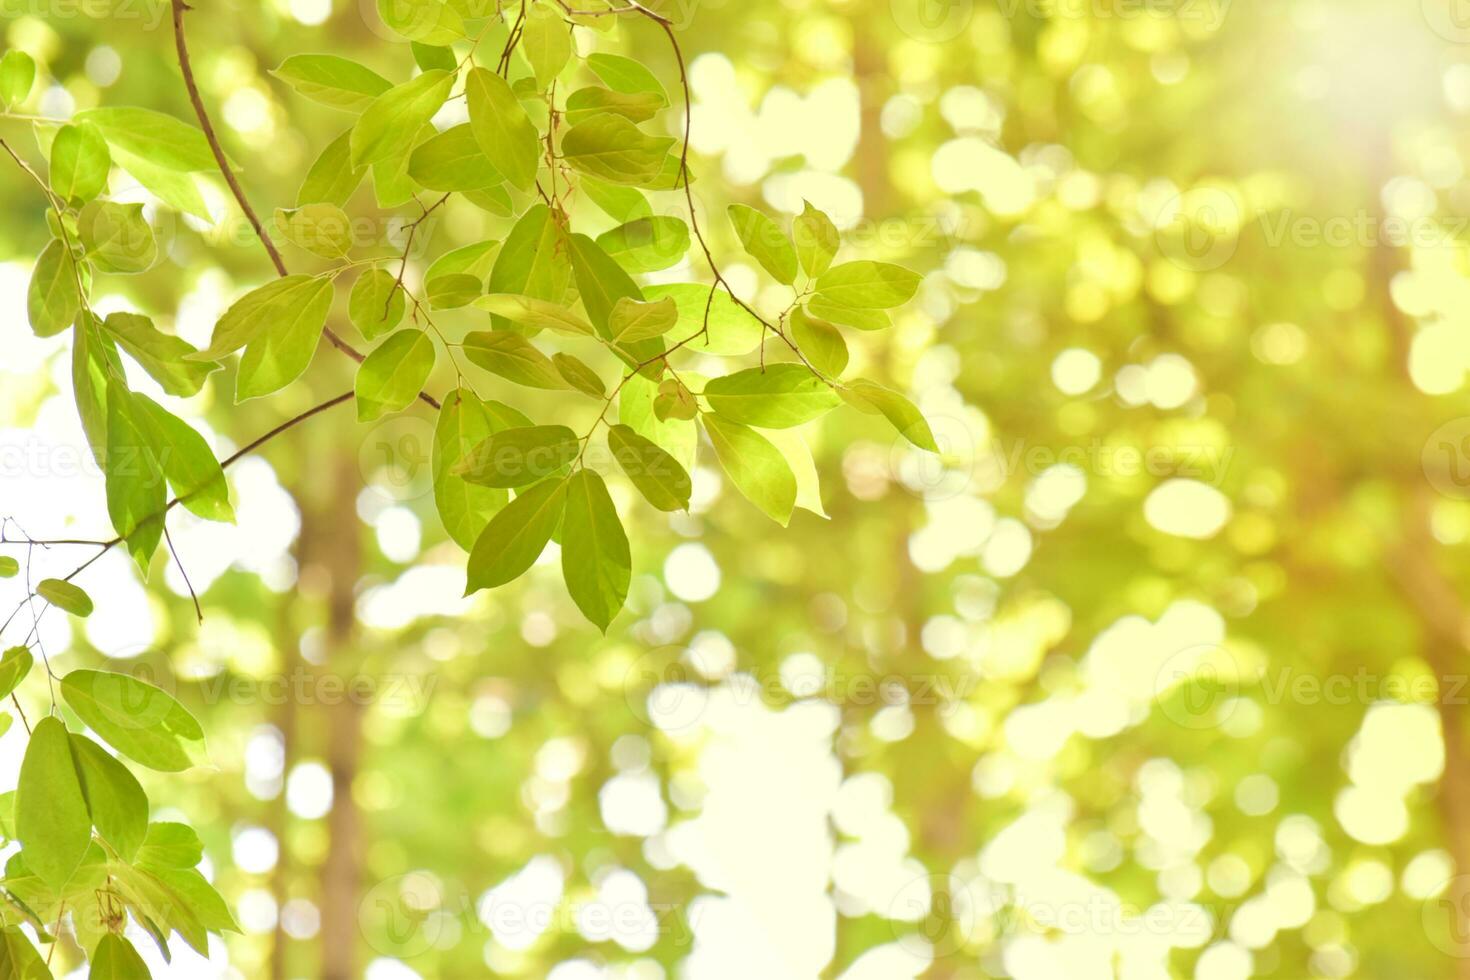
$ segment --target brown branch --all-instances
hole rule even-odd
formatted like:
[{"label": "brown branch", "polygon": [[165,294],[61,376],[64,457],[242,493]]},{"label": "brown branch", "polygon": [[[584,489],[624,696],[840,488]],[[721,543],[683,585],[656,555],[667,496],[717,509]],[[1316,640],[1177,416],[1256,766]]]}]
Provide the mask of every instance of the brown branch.
[{"label": "brown branch", "polygon": [[[288,272],[282,257],[248,200],[224,152],[203,102],[192,68],[183,26],[183,14],[191,7],[183,0],[171,0],[176,52],[181,72],[190,101],[215,160],[232,194],[269,256],[279,276],[286,277]],[[365,360],[364,356],[328,326],[324,328],[324,335],[333,346],[360,364]],[[437,410],[441,407],[440,401],[422,390],[417,397]]]}]

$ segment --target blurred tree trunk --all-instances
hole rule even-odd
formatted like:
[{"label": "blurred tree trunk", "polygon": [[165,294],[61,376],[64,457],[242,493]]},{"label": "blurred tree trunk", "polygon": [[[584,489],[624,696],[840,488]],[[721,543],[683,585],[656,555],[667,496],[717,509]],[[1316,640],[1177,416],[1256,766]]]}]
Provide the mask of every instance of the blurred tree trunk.
[{"label": "blurred tree trunk", "polygon": [[[282,770],[283,788],[271,803],[268,827],[279,843],[278,860],[271,877],[271,890],[278,912],[271,950],[269,973],[271,980],[287,980],[287,947],[290,940],[284,931],[283,918],[279,913],[291,896],[291,850],[287,843],[290,825],[290,817],[284,790],[284,776],[290,772],[296,753],[298,707],[292,697],[284,697],[276,708],[274,722],[281,736],[283,749]],[[277,619],[276,644],[281,656],[281,669],[287,678],[293,677],[300,666],[297,632],[294,628],[292,613],[295,604],[288,600],[280,602]],[[304,533],[298,542],[297,561],[304,564],[307,538]]]},{"label": "blurred tree trunk", "polygon": [[885,58],[885,44],[873,36],[873,25],[860,18],[854,24],[853,65],[860,96],[860,134],[855,156],[855,176],[863,195],[865,218],[876,222],[893,213],[895,204],[887,171],[888,149],[881,123],[882,109],[892,82]]},{"label": "blurred tree trunk", "polygon": [[[328,850],[321,872],[321,977],[325,980],[348,980],[353,977],[358,934],[357,910],[361,855],[361,818],[352,793],[361,751],[361,707],[354,698],[342,697],[329,704],[316,700],[316,712],[326,732],[325,759],[332,779],[333,803],[327,818]],[[361,570],[360,529],[354,504],[359,481],[355,454],[338,452],[331,463],[332,471],[325,496],[317,501],[313,518],[316,548],[311,574],[320,584],[326,604],[325,652],[322,671],[345,681],[356,671],[354,589]]]}]

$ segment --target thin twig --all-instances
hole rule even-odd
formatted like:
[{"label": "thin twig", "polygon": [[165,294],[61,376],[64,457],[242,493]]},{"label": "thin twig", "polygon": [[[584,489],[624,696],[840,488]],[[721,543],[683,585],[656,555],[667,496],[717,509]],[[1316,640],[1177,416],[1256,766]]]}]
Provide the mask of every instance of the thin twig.
[{"label": "thin twig", "polygon": [[197,621],[202,626],[204,619],[198,596],[190,580],[186,570],[172,541],[165,520],[163,524],[163,535],[169,551],[175,562],[183,579],[195,609]]}]

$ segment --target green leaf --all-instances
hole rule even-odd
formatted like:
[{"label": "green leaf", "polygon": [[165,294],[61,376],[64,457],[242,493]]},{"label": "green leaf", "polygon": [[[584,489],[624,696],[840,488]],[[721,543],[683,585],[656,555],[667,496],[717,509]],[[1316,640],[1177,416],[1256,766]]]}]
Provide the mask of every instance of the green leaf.
[{"label": "green leaf", "polygon": [[424,274],[426,281],[445,275],[461,273],[473,276],[483,283],[493,267],[493,257],[499,241],[491,239],[450,250],[434,260]]},{"label": "green leaf", "polygon": [[132,398],[133,409],[141,415],[140,423],[146,430],[148,439],[157,455],[157,461],[173,491],[187,510],[205,520],[232,523],[235,519],[223,470],[204,438],[187,423],[172,414],[144,395],[134,394]]},{"label": "green leaf", "polygon": [[8,649],[0,657],[0,699],[9,696],[30,671],[34,659],[26,646],[16,646]]},{"label": "green leaf", "polygon": [[814,316],[841,325],[869,331],[886,329],[892,325],[892,321],[888,313],[882,310],[850,308],[826,300],[819,294],[808,299],[806,309]]},{"label": "green leaf", "polygon": [[716,416],[704,415],[703,421],[720,464],[740,492],[770,518],[783,526],[787,524],[794,506],[797,492],[796,480],[783,455],[771,442],[751,428]]},{"label": "green leaf", "polygon": [[743,370],[711,380],[702,392],[713,411],[724,418],[743,424],[764,428],[787,428],[813,420],[837,407],[841,400],[828,384],[803,365],[782,363]]},{"label": "green leaf", "polygon": [[658,216],[639,218],[625,223],[598,236],[597,244],[631,273],[644,273],[658,271],[671,267],[683,259],[691,245],[688,227],[683,220],[673,217]]},{"label": "green leaf", "polygon": [[439,0],[377,0],[377,9],[385,25],[407,39],[435,46],[446,46],[466,36],[465,28],[462,17],[457,11]]},{"label": "green leaf", "polygon": [[494,168],[512,184],[522,190],[529,190],[533,186],[541,154],[541,148],[537,131],[507,82],[499,76],[483,68],[474,68],[467,74],[465,85],[471,126],[483,152]]},{"label": "green leaf", "polygon": [[789,285],[794,282],[798,264],[796,251],[789,237],[773,219],[761,212],[742,204],[731,204],[728,209],[729,218],[746,252],[756,259],[764,269],[781,283]]},{"label": "green leaf", "polygon": [[8,578],[13,577],[18,574],[19,566],[18,560],[11,556],[0,556],[0,578]]},{"label": "green leaf", "polygon": [[50,337],[70,327],[80,309],[80,297],[77,285],[77,271],[71,254],[59,239],[53,239],[42,252],[34,267],[28,289],[27,302],[28,317],[33,331],[37,337]]},{"label": "green leaf", "polygon": [[192,869],[203,859],[203,847],[196,832],[185,824],[164,821],[149,823],[143,845],[137,853],[135,863],[155,870],[161,868]]},{"label": "green leaf", "polygon": [[469,451],[450,471],[471,483],[492,488],[517,488],[538,482],[562,470],[577,458],[581,444],[574,431],[563,425],[534,425],[499,429]]},{"label": "green leaf", "polygon": [[126,171],[151,193],[178,211],[198,217],[207,224],[213,224],[214,220],[192,176],[188,173],[161,166],[142,156],[132,153],[114,141],[109,140],[113,162]]},{"label": "green leaf", "polygon": [[779,451],[791,469],[797,483],[796,507],[807,510],[825,519],[830,519],[822,501],[819,477],[811,450],[799,431],[792,429],[773,429],[762,433]]},{"label": "green leaf", "polygon": [[661,420],[677,419],[682,420],[693,420],[699,412],[695,396],[678,378],[669,378],[660,383],[653,407],[655,415]]},{"label": "green leaf", "polygon": [[93,610],[92,600],[81,588],[69,582],[59,579],[49,578],[41,581],[36,588],[36,595],[65,612],[83,618],[89,616]]},{"label": "green leaf", "polygon": [[124,756],[152,769],[169,772],[183,771],[204,757],[204,736],[199,724],[185,708],[163,690],[125,674],[84,669],[69,672],[61,681],[60,689],[65,702],[93,731]]},{"label": "green leaf", "polygon": [[34,84],[37,71],[34,59],[28,54],[17,49],[8,50],[0,62],[0,102],[7,106],[14,106],[25,102]]},{"label": "green leaf", "polygon": [[610,323],[611,312],[619,299],[627,298],[640,301],[644,299],[643,294],[625,270],[619,265],[591,239],[584,235],[570,235],[572,268],[583,304],[593,325],[601,336],[610,339],[612,335]]},{"label": "green leaf", "polygon": [[454,71],[457,67],[457,61],[452,48],[444,45],[431,45],[413,41],[410,45],[416,64],[423,70],[437,70]]},{"label": "green leaf", "polygon": [[353,112],[362,112],[378,97],[392,88],[390,82],[367,67],[348,59],[328,54],[299,54],[288,57],[271,74],[287,83],[301,95],[320,104]]},{"label": "green leaf", "polygon": [[354,284],[349,296],[349,318],[367,340],[372,340],[394,328],[402,319],[405,309],[405,298],[394,276],[382,268],[375,268],[362,273]]},{"label": "green leaf", "polygon": [[[28,937],[18,926],[10,925],[0,930],[0,976],[17,980],[53,980],[53,975]],[[4,63],[0,61],[0,93],[5,90]],[[7,53],[7,58],[18,52]]]},{"label": "green leaf", "polygon": [[792,312],[790,320],[793,340],[806,358],[822,373],[835,378],[841,375],[849,360],[849,352],[841,333],[833,325],[808,315],[804,309],[798,307]]},{"label": "green leaf", "polygon": [[92,953],[90,964],[89,980],[150,980],[151,975],[144,961],[129,941],[120,934],[109,932],[104,935]]},{"label": "green leaf", "polygon": [[[409,159],[415,137],[448,99],[455,77],[453,73],[435,70],[422,73],[404,84],[392,88],[380,95],[369,105],[353,128],[350,139],[352,166]],[[396,3],[403,0],[389,0]]]},{"label": "green leaf", "polygon": [[484,282],[475,276],[465,273],[451,273],[446,275],[441,275],[427,280],[425,290],[431,308],[435,310],[456,309],[470,305],[480,296],[484,288]]},{"label": "green leaf", "polygon": [[618,299],[609,315],[609,329],[614,340],[623,343],[632,343],[664,335],[678,322],[678,308],[673,298],[666,296],[660,299],[644,302],[625,297]]},{"label": "green leaf", "polygon": [[668,453],[624,424],[614,424],[608,428],[608,445],[613,455],[625,473],[649,503],[661,511],[670,512],[688,509],[692,485],[687,471]]},{"label": "green leaf", "polygon": [[314,254],[327,258],[346,258],[353,245],[352,221],[339,205],[319,201],[291,209],[277,208],[274,213],[275,226],[286,240]]},{"label": "green leaf", "polygon": [[87,124],[61,126],[52,144],[50,163],[50,183],[52,188],[63,200],[74,203],[91,200],[106,188],[111,159],[105,139],[96,127]]},{"label": "green leaf", "polygon": [[549,329],[573,335],[593,336],[593,328],[575,312],[558,304],[518,294],[492,294],[477,298],[473,305],[512,322],[533,329]]},{"label": "green leaf", "polygon": [[604,113],[590,117],[571,127],[562,138],[561,155],[568,165],[581,172],[615,183],[634,185],[645,185],[657,177],[674,142],[672,138],[651,136],[642,132],[632,122],[620,115]]},{"label": "green leaf", "polygon": [[80,865],[91,842],[91,821],[77,770],[72,758],[66,728],[59,719],[47,715],[35,724],[21,765],[16,793],[16,832],[27,867],[54,891],[60,892]]},{"label": "green leaf", "polygon": [[552,356],[554,366],[571,387],[593,398],[602,399],[606,397],[606,388],[598,375],[585,363],[572,355],[564,353],[557,353]]},{"label": "green leaf", "polygon": [[163,169],[180,173],[213,170],[217,165],[204,133],[174,117],[147,108],[128,106],[90,108],[73,116],[73,123],[90,123],[96,127],[111,146]]},{"label": "green leaf", "polygon": [[96,743],[82,735],[71,732],[69,738],[74,762],[80,777],[89,812],[100,836],[107,842],[123,861],[131,862],[144,842],[148,828],[149,802],[139,782],[127,768]]},{"label": "green leaf", "polygon": [[595,86],[589,86],[573,92],[566,101],[565,115],[568,122],[574,125],[600,113],[611,113],[619,115],[634,123],[647,121],[666,105],[666,100],[659,94],[647,92],[639,93],[622,93]]},{"label": "green leaf", "polygon": [[507,503],[508,496],[505,490],[471,484],[455,473],[454,468],[467,453],[486,439],[498,428],[495,418],[476,395],[467,389],[458,388],[446,397],[435,429],[431,465],[435,502],[442,523],[452,539],[468,552],[473,547],[475,540],[493,515]]},{"label": "green leaf", "polygon": [[603,53],[596,53],[587,57],[586,62],[589,68],[609,87],[616,91],[627,93],[647,92],[655,94],[667,105],[668,99],[663,87],[654,75],[638,61],[618,55]]},{"label": "green leaf", "polygon": [[80,420],[94,458],[100,467],[104,464],[106,453],[106,392],[110,384],[123,384],[124,366],[112,340],[103,333],[102,326],[93,316],[78,317],[74,329],[72,359],[72,383]]},{"label": "green leaf", "polygon": [[297,194],[296,203],[298,207],[309,203],[327,203],[344,206],[351,197],[367,172],[367,167],[354,167],[351,162],[350,141],[352,133],[350,129],[343,132],[326,147],[312,165]]},{"label": "green leaf", "polygon": [[354,387],[359,422],[372,421],[384,415],[404,409],[415,399],[427,380],[435,364],[436,352],[432,339],[421,329],[404,329],[394,333],[366,357],[357,372]]},{"label": "green leaf", "polygon": [[899,393],[870,381],[860,379],[847,383],[842,390],[842,397],[851,404],[863,411],[882,414],[901,435],[918,448],[937,453],[939,450],[927,420],[909,400]]},{"label": "green leaf", "polygon": [[840,246],[840,236],[838,230],[826,214],[804,201],[804,209],[793,222],[793,234],[796,250],[801,267],[808,277],[818,277],[827,271]]},{"label": "green leaf", "polygon": [[660,419],[655,411],[658,385],[641,374],[635,374],[625,380],[619,394],[618,416],[621,422],[669,453],[687,471],[692,471],[695,463],[698,441],[698,431],[692,421],[676,419]]},{"label": "green leaf", "polygon": [[202,928],[216,932],[231,931],[240,931],[223,899],[215,889],[197,870],[169,868],[147,867],[146,871],[166,885],[179,905],[194,917]]},{"label": "green leaf", "polygon": [[567,483],[565,512],[561,531],[563,576],[571,596],[584,615],[605,633],[611,621],[624,606],[631,577],[631,564],[628,540],[602,477],[584,467],[571,476]]},{"label": "green leaf", "polygon": [[83,207],[78,218],[80,236],[88,257],[100,271],[126,274],[142,272],[149,268],[157,258],[157,248],[152,229],[144,217],[142,203],[122,204],[111,201],[92,201]]},{"label": "green leaf", "polygon": [[[559,220],[560,213],[553,213],[546,205],[537,204],[529,208],[517,222],[504,242],[489,279],[488,287],[491,294],[518,294],[556,304],[568,303],[572,271],[569,259],[570,244]],[[492,327],[503,329],[509,326],[509,320],[492,316]]]},{"label": "green leaf", "polygon": [[539,4],[527,10],[518,47],[526,57],[531,66],[539,89],[546,90],[565,66],[572,53],[570,25],[548,5]]},{"label": "green leaf", "polygon": [[503,183],[505,179],[483,151],[471,125],[464,123],[441,132],[414,148],[409,161],[409,176],[428,189],[443,191],[467,191],[489,188]]},{"label": "green leaf", "polygon": [[834,266],[818,277],[816,288],[818,297],[832,304],[857,309],[887,309],[901,305],[913,297],[921,280],[918,274],[896,265],[871,261],[857,261]]},{"label": "green leaf", "polygon": [[626,223],[642,218],[653,217],[651,205],[641,191],[634,188],[605,182],[591,177],[584,177],[580,183],[580,188],[593,203],[615,220]]},{"label": "green leaf", "polygon": [[185,359],[199,352],[180,337],[161,332],[146,315],[126,312],[116,312],[108,315],[101,326],[168,394],[180,397],[191,397],[200,391],[208,375],[220,367],[216,363]]},{"label": "green leaf", "polygon": [[124,538],[128,549],[146,579],[151,559],[163,534],[163,515],[166,504],[165,480],[158,463],[159,451],[138,400],[120,384],[109,384],[107,388],[107,445],[104,470],[108,514],[119,537]]},{"label": "green leaf", "polygon": [[236,402],[278,390],[304,372],[319,341],[332,300],[332,281],[303,275],[295,275],[275,280],[248,293],[230,307],[215,326],[209,349],[189,358],[197,360],[217,360],[242,347],[246,347],[236,382]]},{"label": "green leaf", "polygon": [[568,387],[549,358],[522,336],[512,331],[473,331],[465,337],[462,343],[463,353],[471,362],[484,369],[527,387],[556,390]]},{"label": "green leaf", "polygon": [[685,345],[688,350],[724,356],[739,356],[752,352],[760,345],[763,328],[760,322],[731,298],[725,291],[713,286],[689,283],[649,285],[642,290],[647,299],[673,297],[678,310],[676,339],[681,340],[700,331],[705,323],[708,309],[708,336]]},{"label": "green leaf", "polygon": [[467,563],[466,596],[483,588],[493,588],[513,580],[530,568],[541,554],[561,520],[565,502],[566,482],[560,479],[548,479],[525,490],[494,516],[475,543]]},{"label": "green leaf", "polygon": [[387,156],[368,165],[373,178],[374,196],[379,208],[394,208],[412,201],[419,189],[408,173],[412,149],[434,132],[433,125],[425,124],[415,133],[408,133],[402,143],[391,148]]}]

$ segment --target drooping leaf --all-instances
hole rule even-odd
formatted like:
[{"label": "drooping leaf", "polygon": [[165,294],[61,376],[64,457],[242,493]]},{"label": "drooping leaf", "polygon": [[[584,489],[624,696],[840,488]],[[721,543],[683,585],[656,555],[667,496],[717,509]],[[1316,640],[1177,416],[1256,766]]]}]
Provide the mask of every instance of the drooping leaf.
[{"label": "drooping leaf", "polygon": [[682,219],[674,217],[657,216],[634,219],[604,233],[597,238],[598,245],[630,272],[643,273],[663,270],[677,264],[687,254],[690,244],[689,228]]},{"label": "drooping leaf", "polygon": [[619,115],[634,123],[646,121],[652,118],[666,105],[666,100],[659,94],[650,92],[624,93],[597,86],[588,86],[573,92],[567,99],[565,113],[568,123],[575,125],[599,113],[611,113]]},{"label": "drooping leaf", "polygon": [[472,484],[453,472],[454,468],[467,453],[486,439],[498,428],[494,417],[474,393],[459,387],[445,398],[435,430],[431,463],[435,502],[442,523],[452,539],[466,551],[471,550],[476,539],[494,514],[507,503],[508,496],[505,490]]},{"label": "drooping leaf", "polygon": [[849,353],[843,336],[833,325],[811,316],[799,307],[793,311],[790,319],[792,338],[803,354],[817,370],[833,378],[840,376],[849,361]]},{"label": "drooping leaf", "polygon": [[527,191],[533,185],[541,154],[541,149],[536,128],[506,81],[487,69],[476,68],[467,73],[465,85],[471,126],[483,152],[497,171],[516,187]]},{"label": "drooping leaf", "polygon": [[467,335],[462,342],[464,355],[474,364],[516,383],[529,387],[547,389],[563,389],[568,387],[548,357],[523,336],[509,331],[476,331]]},{"label": "drooping leaf", "polygon": [[613,308],[620,299],[626,298],[639,301],[644,299],[642,292],[624,269],[619,265],[591,239],[584,235],[570,235],[572,268],[583,304],[593,325],[601,336],[611,339],[610,317]]},{"label": "drooping leaf", "polygon": [[314,254],[327,258],[346,258],[353,245],[353,232],[351,220],[340,206],[333,203],[317,202],[290,209],[277,208],[274,214],[276,226],[286,240]]},{"label": "drooping leaf", "polygon": [[81,734],[71,733],[69,737],[73,757],[81,782],[91,819],[99,834],[124,861],[132,861],[143,843],[148,829],[149,802],[139,782],[125,766],[106,752],[101,746]]},{"label": "drooping leaf", "polygon": [[482,486],[501,488],[517,488],[536,483],[564,469],[578,456],[581,444],[575,432],[563,425],[534,425],[499,429],[470,450],[450,471],[469,482]]},{"label": "drooping leaf", "polygon": [[352,165],[359,166],[386,161],[407,160],[413,147],[413,138],[429,121],[449,96],[455,77],[451,72],[435,70],[426,72],[377,96],[365,110],[352,131],[350,142]]},{"label": "drooping leaf", "polygon": [[169,772],[181,771],[201,760],[204,754],[204,736],[199,724],[183,706],[163,690],[126,674],[85,669],[69,672],[60,682],[60,691],[68,706],[99,736],[124,756],[152,769]]},{"label": "drooping leaf", "polygon": [[584,615],[604,632],[625,602],[631,576],[631,561],[628,541],[602,476],[583,467],[567,480],[565,511],[561,530],[563,576],[571,596]]},{"label": "drooping leaf", "polygon": [[41,581],[36,588],[37,595],[58,608],[72,615],[84,618],[90,615],[93,610],[92,600],[81,588],[72,583],[59,579],[49,578]]},{"label": "drooping leaf", "polygon": [[108,513],[114,528],[146,579],[151,559],[162,537],[164,508],[166,504],[166,481],[159,464],[160,451],[138,399],[119,384],[109,384],[106,392],[107,414],[107,446],[104,469]]},{"label": "drooping leaf", "polygon": [[818,297],[832,304],[861,310],[874,309],[887,309],[901,305],[913,297],[921,280],[918,274],[893,264],[863,260],[833,266],[818,277],[816,287]]},{"label": "drooping leaf", "polygon": [[394,328],[402,320],[406,306],[403,292],[398,287],[396,277],[381,268],[374,268],[362,273],[354,284],[349,296],[349,318],[367,340],[372,340]]},{"label": "drooping leaf", "polygon": [[74,123],[90,123],[98,129],[110,145],[164,169],[179,172],[195,172],[215,169],[216,163],[204,134],[197,128],[169,115],[149,109],[133,106],[104,106],[77,113],[73,118]]},{"label": "drooping leaf", "polygon": [[527,488],[494,516],[476,541],[468,560],[466,595],[485,588],[493,588],[513,580],[530,568],[541,554],[561,520],[565,502],[566,482],[554,477]]},{"label": "drooping leaf", "polygon": [[187,510],[206,520],[232,523],[235,519],[223,470],[204,438],[188,424],[142,394],[133,394],[133,408],[139,415],[139,423],[157,455],[157,462],[173,491]]},{"label": "drooping leaf", "polygon": [[615,220],[626,223],[640,219],[653,217],[651,205],[641,191],[634,188],[602,181],[584,176],[580,183],[580,190],[602,210]]},{"label": "drooping leaf", "polygon": [[94,459],[100,467],[106,462],[106,391],[110,384],[122,383],[124,368],[115,345],[94,316],[83,315],[77,319],[73,336],[72,383],[80,420]]},{"label": "drooping leaf", "polygon": [[794,282],[798,266],[796,251],[790,239],[775,221],[760,211],[742,204],[731,204],[728,209],[729,218],[746,252],[756,259],[764,269],[780,282],[789,285]]},{"label": "drooping leaf", "polygon": [[503,183],[505,179],[482,149],[470,124],[464,122],[429,138],[414,149],[409,160],[409,175],[426,188],[442,191],[468,191],[489,188]]},{"label": "drooping leaf", "polygon": [[292,86],[299,94],[320,104],[353,112],[362,112],[377,98],[392,87],[389,81],[365,66],[346,58],[328,54],[298,54],[286,58],[271,74]]},{"label": "drooping leaf", "polygon": [[78,772],[72,758],[67,732],[63,723],[56,717],[46,716],[35,723],[21,764],[16,793],[16,833],[28,868],[54,891],[60,892],[80,865],[91,841],[91,822]]},{"label": "drooping leaf", "polygon": [[928,422],[913,404],[901,394],[870,381],[859,379],[848,383],[841,390],[843,399],[863,411],[882,414],[901,435],[918,448],[937,453],[939,450]]},{"label": "drooping leaf", "polygon": [[724,290],[702,284],[677,283],[646,286],[643,290],[646,299],[673,297],[678,310],[678,319],[674,332],[674,340],[680,341],[699,332],[708,324],[708,335],[685,345],[688,350],[724,356],[740,356],[754,351],[760,344],[763,328],[760,322],[731,298]]},{"label": "drooping leaf", "polygon": [[159,165],[146,157],[133,153],[109,138],[109,145],[113,162],[127,172],[152,194],[178,211],[195,216],[207,224],[213,224],[214,219],[191,173]]},{"label": "drooping leaf", "polygon": [[350,142],[352,129],[348,129],[326,146],[310,168],[297,194],[296,203],[298,207],[313,203],[327,203],[344,206],[360,184],[367,171],[366,167],[352,166]]},{"label": "drooping leaf", "polygon": [[101,271],[127,274],[145,271],[157,259],[157,247],[152,228],[144,217],[142,203],[125,204],[102,200],[90,202],[82,208],[78,218],[79,233],[88,259]]},{"label": "drooping leaf", "polygon": [[71,124],[60,127],[51,149],[50,182],[52,188],[62,199],[73,203],[90,201],[105,189],[111,162],[105,139],[96,127],[88,124]]},{"label": "drooping leaf", "polygon": [[272,393],[293,381],[306,370],[319,343],[332,299],[331,280],[292,275],[256,290],[233,305],[216,326],[209,353],[216,359],[233,348],[221,349],[242,336],[246,341],[237,376],[236,403]]},{"label": "drooping leaf", "polygon": [[492,294],[477,298],[473,305],[516,324],[535,329],[549,329],[573,335],[593,336],[593,328],[575,312],[558,304],[518,294]]},{"label": "drooping leaf", "polygon": [[566,163],[577,170],[614,183],[644,186],[657,177],[674,142],[672,138],[651,136],[638,129],[636,125],[621,115],[603,113],[592,116],[573,126],[564,134],[561,144],[561,154]]},{"label": "drooping leaf", "polygon": [[837,407],[841,400],[828,384],[801,364],[781,363],[743,370],[711,380],[703,393],[714,413],[732,421],[763,428],[787,428],[810,421]]},{"label": "drooping leaf", "polygon": [[606,388],[598,375],[584,362],[570,354],[559,352],[552,356],[554,366],[569,386],[593,398],[602,399],[606,397]]},{"label": "drooping leaf", "polygon": [[104,935],[93,951],[90,963],[89,980],[150,980],[151,976],[147,966],[130,941],[120,934],[109,932]]},{"label": "drooping leaf", "polygon": [[30,671],[34,659],[26,646],[16,646],[8,649],[0,657],[0,699],[9,696]]},{"label": "drooping leaf", "polygon": [[527,10],[518,47],[526,57],[532,68],[538,89],[546,90],[568,61],[572,53],[572,42],[570,26],[550,5],[537,4]]},{"label": "drooping leaf", "polygon": [[247,293],[230,306],[215,325],[210,345],[206,350],[187,357],[192,360],[216,361],[245,346],[265,329],[320,302],[324,292],[330,300],[330,283],[304,274],[299,274],[273,280]]},{"label": "drooping leaf", "polygon": [[807,510],[825,519],[829,518],[822,500],[819,477],[811,449],[797,429],[772,429],[762,433],[780,452],[792,471],[797,487],[795,507]]},{"label": "drooping leaf", "polygon": [[[529,208],[516,223],[502,246],[489,279],[488,287],[490,294],[517,294],[556,304],[566,305],[572,276],[570,261],[570,244],[556,213],[545,205],[537,204]],[[492,327],[506,329],[511,321],[492,315]]]},{"label": "drooping leaf", "polygon": [[608,428],[608,447],[623,470],[649,503],[658,509],[667,512],[687,510],[692,487],[688,473],[673,456],[651,441],[640,435],[627,425],[619,423]]},{"label": "drooping leaf", "polygon": [[587,66],[611,89],[625,93],[647,92],[656,94],[667,104],[667,96],[659,80],[640,62],[619,55],[604,53],[594,53],[586,59]]},{"label": "drooping leaf", "polygon": [[78,290],[75,264],[71,254],[59,239],[53,239],[42,252],[34,267],[27,294],[27,313],[33,332],[39,337],[50,337],[70,327],[76,318],[81,302]]},{"label": "drooping leaf", "polygon": [[840,246],[840,236],[836,227],[826,214],[804,201],[804,209],[793,222],[793,236],[796,250],[802,269],[808,277],[818,277],[827,271]]},{"label": "drooping leaf", "polygon": [[102,326],[105,332],[152,376],[168,394],[180,397],[189,397],[198,393],[208,375],[219,368],[217,363],[188,359],[199,352],[183,339],[160,331],[147,316],[126,312],[115,312],[108,315]]},{"label": "drooping leaf", "polygon": [[659,385],[638,373],[625,380],[619,394],[618,419],[624,424],[669,453],[687,471],[693,471],[698,443],[698,434],[694,422],[687,420],[659,418],[654,409]]},{"label": "drooping leaf", "polygon": [[797,487],[795,478],[783,455],[768,439],[749,427],[711,415],[704,415],[703,422],[721,466],[739,491],[769,517],[785,527],[788,522],[796,500]]},{"label": "drooping leaf", "polygon": [[435,364],[436,352],[432,339],[422,330],[407,328],[394,333],[367,356],[357,371],[354,387],[358,422],[372,421],[386,414],[402,410],[412,403],[422,389]]}]

